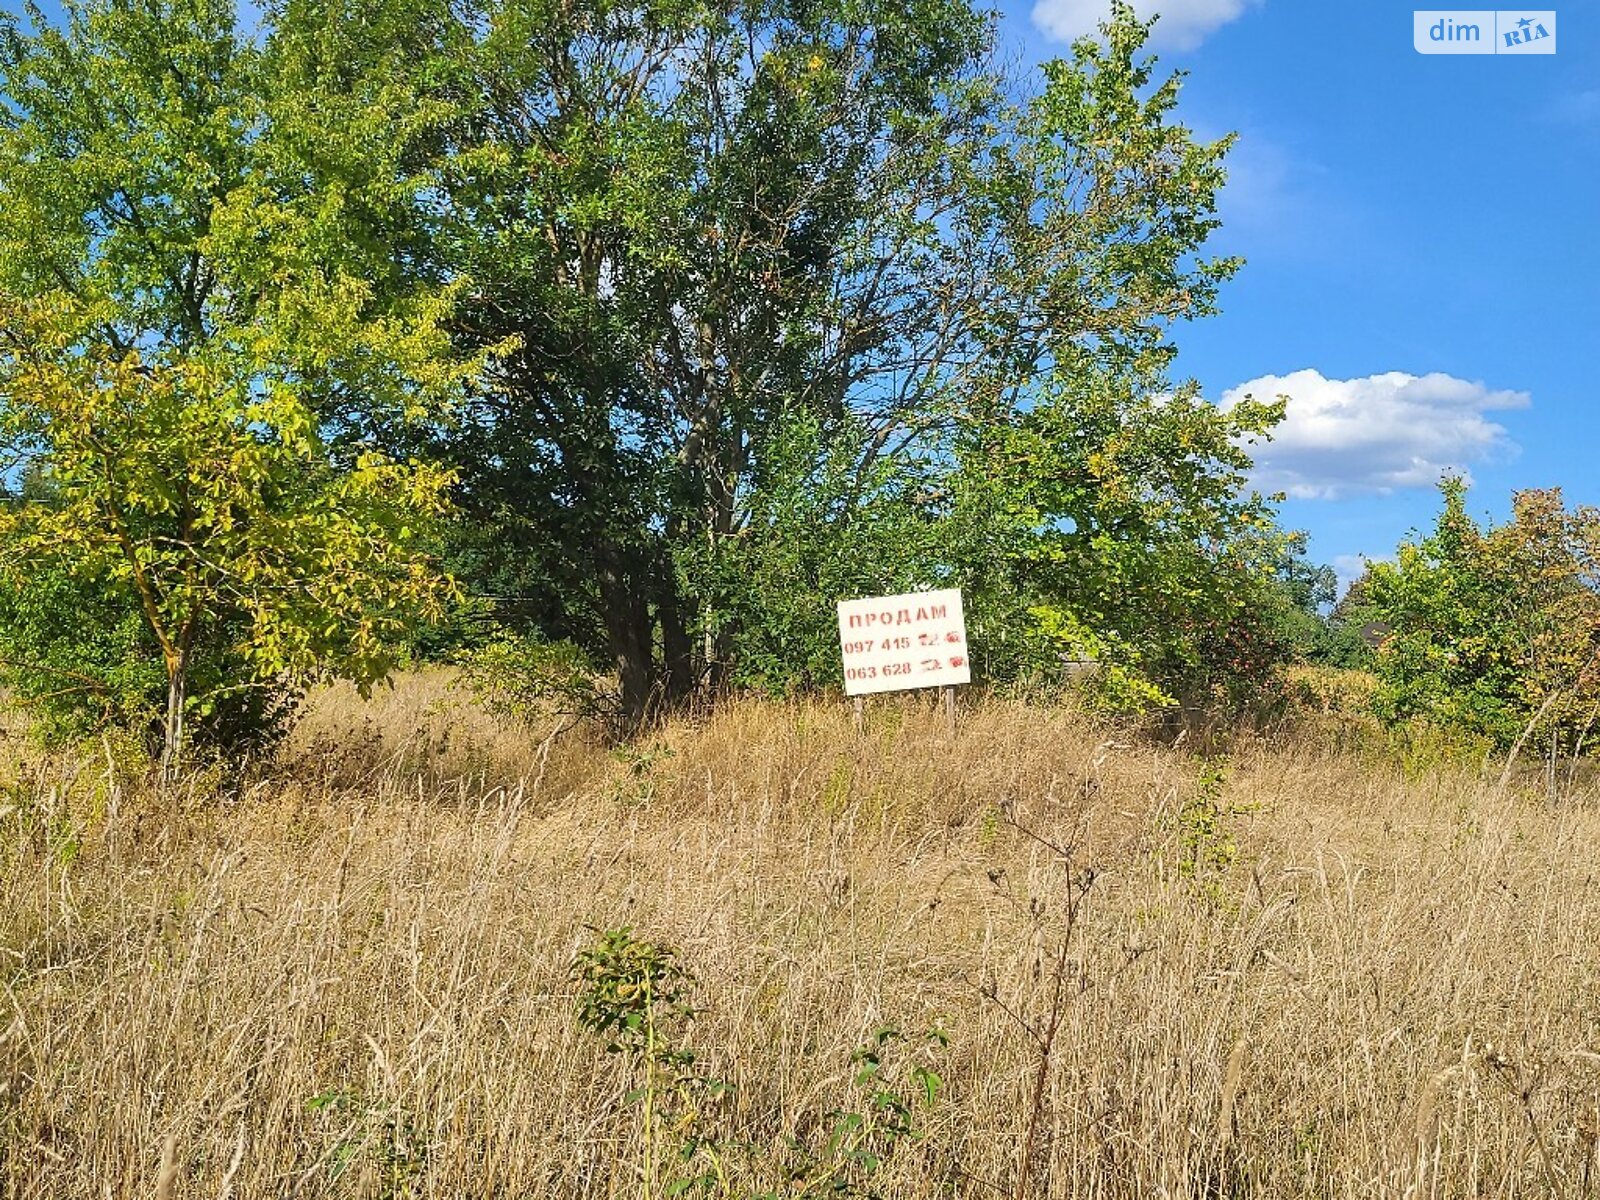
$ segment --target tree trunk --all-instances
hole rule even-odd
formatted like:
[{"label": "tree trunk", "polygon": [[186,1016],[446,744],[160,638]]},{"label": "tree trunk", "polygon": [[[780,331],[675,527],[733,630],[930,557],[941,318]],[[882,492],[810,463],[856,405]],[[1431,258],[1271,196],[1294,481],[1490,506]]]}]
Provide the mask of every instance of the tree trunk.
[{"label": "tree trunk", "polygon": [[657,614],[661,629],[664,666],[663,692],[666,703],[676,707],[691,698],[696,684],[693,642],[689,634],[684,612],[684,603],[668,561],[661,567],[657,580]]},{"label": "tree trunk", "polygon": [[168,663],[169,686],[163,732],[163,743],[160,764],[161,783],[166,786],[175,780],[181,764],[185,729],[184,715],[187,685],[187,652],[181,652]]},{"label": "tree trunk", "polygon": [[628,569],[628,558],[613,547],[603,547],[597,556],[600,599],[611,655],[618,673],[620,714],[624,734],[631,736],[638,732],[649,719],[655,679],[655,670],[647,590],[636,572]]}]

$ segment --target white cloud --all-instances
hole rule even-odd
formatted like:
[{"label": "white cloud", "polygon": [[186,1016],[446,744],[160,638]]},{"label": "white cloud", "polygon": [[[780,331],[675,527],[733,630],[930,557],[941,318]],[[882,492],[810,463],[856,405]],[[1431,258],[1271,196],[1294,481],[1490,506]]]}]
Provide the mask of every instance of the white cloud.
[{"label": "white cloud", "polygon": [[1335,499],[1354,494],[1386,494],[1398,489],[1432,487],[1446,471],[1465,472],[1469,464],[1501,458],[1517,451],[1506,430],[1483,415],[1492,411],[1527,407],[1531,400],[1526,392],[1488,389],[1486,385],[1435,372],[1420,377],[1399,371],[1346,380],[1329,379],[1309,368],[1281,376],[1266,375],[1225,392],[1221,407],[1229,408],[1248,395],[1264,401],[1283,395],[1290,397],[1285,420],[1275,429],[1272,442],[1256,445],[1254,484],[1267,492],[1282,491],[1297,499]]},{"label": "white cloud", "polygon": [[[1212,32],[1266,0],[1133,0],[1133,7],[1141,18],[1148,19],[1153,13],[1160,16],[1152,32],[1151,43],[1153,48],[1185,51],[1195,48]],[[1095,32],[1110,10],[1109,0],[1037,0],[1031,18],[1037,27],[1054,38],[1067,41]]]}]

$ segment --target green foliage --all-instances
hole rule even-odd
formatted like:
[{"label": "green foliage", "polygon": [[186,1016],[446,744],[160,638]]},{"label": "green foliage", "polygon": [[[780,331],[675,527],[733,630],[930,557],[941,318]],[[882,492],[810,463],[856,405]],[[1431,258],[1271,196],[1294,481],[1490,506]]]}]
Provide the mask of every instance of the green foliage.
[{"label": "green foliage", "polygon": [[1269,610],[1269,622],[1287,656],[1299,662],[1346,669],[1359,669],[1369,664],[1371,656],[1361,634],[1362,625],[1371,617],[1360,607],[1362,591],[1356,591],[1338,606],[1338,580],[1332,567],[1307,561],[1307,534],[1273,532],[1262,539],[1262,552],[1270,570],[1272,587],[1262,601]]},{"label": "green foliage", "polygon": [[[1063,305],[1079,317],[1036,324],[1032,350],[1052,365],[1041,381],[992,379],[967,407],[956,434],[952,553],[960,580],[973,592],[974,660],[992,680],[1055,672],[1063,659],[1094,659],[1102,665],[1093,682],[1102,701],[1117,709],[1209,696],[1215,685],[1236,679],[1251,685],[1269,671],[1277,650],[1252,630],[1264,569],[1242,539],[1270,523],[1266,503],[1245,488],[1249,443],[1265,437],[1282,414],[1282,401],[1245,400],[1225,411],[1206,402],[1192,384],[1172,386],[1163,373],[1174,351],[1165,338],[1172,322],[1209,312],[1218,287],[1239,264],[1195,257],[1211,231],[1226,142],[1202,145],[1170,119],[1178,100],[1179,76],[1156,82],[1152,62],[1140,57],[1147,30],[1119,5],[1102,44],[1087,40],[1074,47],[1074,61],[1048,65],[1046,89],[1023,114],[1007,181],[1018,206],[1007,225],[1027,251],[1027,284],[1047,312]],[[1004,320],[1027,330],[1028,315],[1008,308]],[[1084,304],[1099,318],[1091,331],[1081,323]],[[1016,339],[1001,328],[999,345]]]},{"label": "green foliage", "polygon": [[[691,6],[647,0],[628,8],[529,0],[482,0],[461,8],[459,48],[415,67],[453,94],[483,96],[476,110],[461,113],[450,178],[462,217],[431,243],[439,271],[476,279],[456,327],[469,345],[522,340],[485,375],[437,452],[463,474],[462,498],[473,521],[494,528],[487,538],[468,527],[462,557],[487,590],[517,598],[508,612],[615,664],[623,710],[638,721],[653,704],[681,699],[702,682],[726,682],[733,636],[768,641],[758,621],[792,614],[751,610],[751,598],[731,577],[746,547],[725,545],[777,511],[772,501],[746,502],[782,456],[792,417],[811,416],[831,446],[856,398],[880,392],[938,315],[920,301],[932,284],[957,272],[936,255],[939,220],[958,184],[947,148],[978,135],[991,82],[975,75],[990,40],[986,21],[963,0],[878,5],[867,20],[852,4]],[[757,529],[772,567],[804,571],[833,557],[800,551],[791,565]],[[716,577],[685,582],[683,572],[711,565]],[[768,678],[766,659],[743,677]]]},{"label": "green foliage", "polygon": [[[621,710],[633,720],[702,686],[732,684],[782,692],[837,680],[830,612],[839,596],[955,583],[969,590],[976,660],[992,681],[1055,673],[1065,647],[1106,659],[1105,690],[1134,705],[1165,695],[1241,610],[1217,545],[1265,511],[1239,491],[1247,441],[1277,419],[1277,405],[1248,401],[1225,413],[1165,379],[1173,323],[1208,312],[1237,262],[1204,258],[1228,142],[1201,144],[1174,118],[1180,85],[1141,58],[1147,28],[1117,5],[1104,46],[1087,40],[1045,71],[1035,95],[1015,97],[991,60],[988,22],[961,0],[877,7],[867,23],[849,5],[734,7],[713,12],[647,3],[628,10],[484,0],[470,7],[473,32],[411,69],[453,97],[481,91],[487,103],[461,115],[448,177],[462,215],[430,242],[438,271],[475,277],[456,324],[467,345],[520,343],[495,361],[435,451],[462,472],[459,562],[482,590],[509,597],[501,616],[615,664]],[[1194,618],[1195,630],[1170,638],[1173,609]]]},{"label": "green foliage", "polygon": [[1374,664],[1381,685],[1374,704],[1379,715],[1395,727],[1419,720],[1506,748],[1531,735],[1575,753],[1600,711],[1600,512],[1589,508],[1565,509],[1559,490],[1519,492],[1514,499],[1512,521],[1485,529],[1466,513],[1466,488],[1460,480],[1447,480],[1442,487],[1444,506],[1431,535],[1401,545],[1394,563],[1373,563],[1366,588],[1371,610],[1390,627]]},{"label": "green foliage", "polygon": [[[468,679],[507,714],[545,705],[613,720],[629,733],[661,709],[728,685],[785,693],[838,681],[832,603],[841,596],[952,585],[966,592],[975,668],[988,683],[1059,683],[1067,662],[1095,661],[1094,694],[1107,708],[1248,703],[1311,636],[1322,579],[1286,562],[1265,501],[1246,488],[1250,449],[1282,416],[1282,400],[1214,406],[1170,375],[1177,324],[1210,313],[1238,261],[1206,256],[1230,141],[1201,142],[1178,118],[1181,75],[1159,75],[1129,4],[1022,90],[995,61],[992,18],[963,0],[738,4],[389,0],[357,19],[327,0],[282,0],[247,37],[224,0],[174,7],[75,0],[65,22],[7,19],[0,40],[0,319],[0,436],[54,491],[5,510],[0,559],[18,596],[50,573],[105,592],[122,633],[81,660],[40,640],[20,599],[11,656],[88,677],[72,721],[160,708],[169,769],[186,731],[231,704],[241,727],[275,720],[309,680],[332,674],[371,684],[410,649],[469,643]],[[492,640],[436,624],[458,598],[442,573],[448,560],[514,636]],[[146,676],[153,655],[165,673],[164,703]]]},{"label": "green foliage", "polygon": [[1195,786],[1184,799],[1175,819],[1179,845],[1178,874],[1194,888],[1196,893],[1214,902],[1222,901],[1221,878],[1238,858],[1238,847],[1232,819],[1253,811],[1253,806],[1234,805],[1226,800],[1227,764],[1224,759],[1203,761]]},{"label": "green foliage", "polygon": [[693,1060],[670,1048],[670,1042],[693,1018],[696,1012],[689,1000],[693,979],[680,964],[676,950],[634,937],[630,928],[601,931],[595,943],[579,952],[571,970],[580,988],[577,1018],[582,1027],[606,1041],[606,1052],[638,1059],[652,1057],[658,1067]]},{"label": "green foliage", "polygon": [[922,1141],[925,1135],[918,1119],[934,1110],[944,1085],[941,1075],[915,1055],[919,1049],[947,1047],[949,1038],[941,1029],[933,1028],[914,1038],[893,1026],[881,1026],[851,1054],[852,1084],[858,1096],[858,1107],[831,1110],[813,1142],[791,1137],[785,1170],[787,1187],[783,1192],[767,1193],[758,1200],[777,1200],[781,1195],[813,1200],[829,1197],[875,1200],[874,1179],[894,1152]]},{"label": "green foliage", "polygon": [[581,1027],[605,1041],[606,1052],[624,1058],[639,1084],[627,1093],[626,1103],[639,1109],[641,1160],[638,1165],[642,1197],[675,1196],[701,1191],[726,1194],[723,1150],[710,1113],[731,1096],[731,1086],[703,1072],[685,1038],[697,1012],[690,997],[694,981],[672,948],[635,937],[629,928],[601,931],[593,944],[578,953],[571,970],[579,989],[577,1018]]},{"label": "green foliage", "polygon": [[597,679],[589,657],[572,642],[545,642],[536,636],[503,631],[483,644],[458,656],[463,683],[489,712],[507,719],[528,723],[551,713],[600,720],[615,712],[615,700]]},{"label": "green foliage", "polygon": [[614,802],[626,806],[647,805],[655,797],[658,781],[654,772],[657,765],[673,757],[674,751],[668,746],[656,744],[623,743],[613,750],[612,757],[624,768],[612,790],[611,797]]},{"label": "green foliage", "polygon": [[139,609],[107,580],[80,576],[55,564],[36,570],[24,586],[0,578],[0,670],[13,696],[35,712],[41,732],[54,741],[81,737],[108,723],[139,728],[158,720],[166,686],[166,672]]},{"label": "green foliage", "polygon": [[[282,694],[325,671],[368,684],[388,671],[394,644],[417,620],[438,611],[447,586],[428,569],[423,531],[443,507],[446,478],[440,471],[367,453],[336,466],[312,414],[290,385],[272,387],[253,367],[227,372],[191,357],[169,365],[107,344],[75,304],[56,302],[0,305],[0,318],[11,335],[1,345],[0,439],[48,464],[53,493],[49,500],[17,503],[0,512],[0,562],[12,591],[32,590],[37,573],[93,579],[140,615],[162,663],[170,702],[209,718],[224,695],[248,687]],[[178,739],[169,708],[167,744],[176,752]]]},{"label": "green foliage", "polygon": [[400,1109],[369,1102],[356,1092],[331,1088],[306,1100],[306,1111],[335,1118],[339,1126],[335,1141],[325,1157],[328,1182],[336,1186],[346,1175],[368,1166],[373,1173],[377,1200],[401,1200],[416,1195],[429,1158],[429,1144],[410,1116]]},{"label": "green foliage", "polygon": [[[0,21],[0,88],[8,116],[0,126],[0,442],[48,491],[7,506],[0,524],[0,565],[21,609],[11,660],[50,654],[27,629],[26,610],[48,603],[33,581],[69,577],[145,624],[140,648],[124,640],[125,666],[158,654],[165,677],[164,768],[176,766],[186,727],[230,709],[228,724],[271,723],[307,680],[327,673],[369,684],[389,669],[396,640],[437,609],[450,589],[434,570],[431,525],[444,510],[447,472],[383,452],[371,432],[432,417],[477,365],[452,354],[443,324],[450,293],[423,278],[395,278],[385,209],[428,188],[406,159],[425,114],[393,89],[344,129],[332,130],[318,116],[347,90],[305,77],[311,49],[292,37],[249,38],[236,30],[237,6],[211,1],[175,7],[86,0],[55,25],[38,9]],[[109,660],[81,680],[86,692],[134,707]]]},{"label": "green foliage", "polygon": [[849,424],[828,441],[814,414],[786,413],[746,504],[744,524],[736,536],[696,543],[683,550],[679,562],[684,594],[700,603],[704,631],[726,659],[726,678],[735,685],[780,693],[841,683],[836,600],[844,597],[912,591],[938,577],[943,529],[934,513],[926,510],[921,494],[931,482],[911,465],[885,459],[861,469],[866,439],[861,427]]},{"label": "green foliage", "polygon": [[1370,569],[1353,582],[1328,615],[1325,625],[1325,632],[1314,660],[1330,667],[1357,670],[1370,670],[1374,660],[1374,647],[1386,627],[1369,599]]},{"label": "green foliage", "polygon": [[1061,380],[1031,407],[974,426],[964,457],[956,515],[960,550],[975,596],[972,607],[981,626],[997,631],[985,660],[975,634],[975,658],[995,678],[1049,668],[1062,658],[1096,658],[1107,668],[1098,683],[1119,706],[1141,707],[1178,692],[1204,695],[1215,680],[1257,678],[1277,660],[1276,648],[1254,630],[1269,573],[1249,535],[1269,524],[1265,501],[1243,489],[1249,460],[1240,443],[1265,434],[1281,413],[1281,402],[1257,405],[1250,400],[1225,413],[1200,399],[1192,387],[1161,396],[1156,379]]},{"label": "green foliage", "polygon": [[1294,668],[1289,672],[1290,698],[1303,712],[1325,714],[1357,723],[1373,721],[1373,702],[1378,686],[1377,677],[1368,670],[1330,666],[1307,665]]},{"label": "green foliage", "polygon": [[[1060,679],[1064,662],[1095,660],[1094,693],[1106,706],[1123,710],[1211,695],[1214,687],[1258,688],[1288,651],[1261,611],[1276,604],[1263,543],[1271,520],[1265,502],[1244,489],[1248,442],[1265,436],[1282,414],[1282,402],[1247,400],[1224,412],[1205,402],[1192,385],[1171,388],[1161,373],[1172,352],[1163,335],[1171,320],[1204,312],[1235,264],[1190,259],[1214,224],[1211,207],[1225,145],[1199,146],[1170,121],[1178,80],[1158,84],[1139,55],[1144,29],[1121,9],[1107,47],[1085,42],[1070,63],[1052,64],[1040,96],[997,117],[1010,131],[1006,148],[966,146],[955,203],[972,224],[955,233],[958,261],[977,262],[984,307],[964,312],[979,353],[969,359],[953,344],[911,403],[887,412],[865,397],[844,423],[793,415],[771,432],[734,535],[691,550],[685,561],[731,566],[731,585],[702,595],[704,619],[719,635],[730,629],[734,679],[780,690],[838,678],[830,602],[839,596],[957,584],[965,591],[974,665],[988,682]],[[1099,315],[1092,335],[1076,317],[1040,318],[1070,297]],[[961,240],[981,234],[1002,239],[999,258]],[[892,456],[882,452],[883,424],[904,426]],[[1110,187],[1123,175],[1142,181],[1137,201]]]}]

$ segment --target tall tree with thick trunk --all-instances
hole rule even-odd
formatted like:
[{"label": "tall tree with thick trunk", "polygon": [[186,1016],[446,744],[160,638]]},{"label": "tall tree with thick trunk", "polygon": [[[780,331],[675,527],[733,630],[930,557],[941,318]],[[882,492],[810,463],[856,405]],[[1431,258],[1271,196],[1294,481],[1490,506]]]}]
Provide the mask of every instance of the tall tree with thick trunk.
[{"label": "tall tree with thick trunk", "polygon": [[[1137,421],[1146,396],[1165,392],[1171,324],[1207,312],[1236,262],[1202,260],[1227,143],[1201,144],[1171,119],[1179,81],[1157,81],[1139,55],[1147,29],[1119,4],[1100,44],[1084,42],[1027,97],[991,66],[989,23],[965,3],[726,5],[480,0],[462,20],[477,32],[447,89],[486,98],[456,126],[439,260],[475,280],[456,327],[468,346],[520,339],[483,380],[441,446],[461,474],[464,509],[495,533],[475,542],[476,569],[502,592],[535,597],[527,610],[548,635],[573,637],[612,662],[632,722],[725,668],[737,623],[717,561],[738,561],[758,495],[787,454],[779,442],[794,423],[816,422],[818,453],[847,455],[863,490],[884,460],[939,478],[901,493],[930,523],[948,520],[959,500],[1014,472],[1003,456],[1063,396],[1121,394]],[[1208,424],[1195,412],[1196,453],[1173,444],[1173,472],[1148,471],[1134,488],[1189,482],[1199,515],[1184,531],[1239,521],[1250,505],[1225,498],[1240,485],[1229,437],[1260,433],[1274,418],[1269,406],[1248,406]],[[1010,554],[1073,514],[1043,509]],[[1050,496],[1082,498],[1096,483],[1078,460],[1076,483]],[[952,556],[921,571],[967,571]]]},{"label": "tall tree with thick trunk", "polygon": [[511,591],[545,585],[540,618],[550,632],[572,634],[612,660],[630,722],[686,695],[714,666],[698,598],[678,577],[682,548],[736,535],[742,497],[783,412],[798,406],[840,417],[863,353],[889,355],[904,298],[889,294],[920,224],[940,220],[941,146],[973,132],[988,27],[964,2],[876,6],[870,15],[845,4],[771,6],[492,0],[462,17],[482,35],[458,62],[460,90],[480,89],[486,100],[461,120],[446,201],[455,224],[438,245],[449,272],[473,277],[456,329],[474,348],[516,336],[519,348],[493,365],[443,446],[462,474],[465,511],[495,526],[499,544],[483,549],[492,569],[523,555],[534,569],[502,571]]}]

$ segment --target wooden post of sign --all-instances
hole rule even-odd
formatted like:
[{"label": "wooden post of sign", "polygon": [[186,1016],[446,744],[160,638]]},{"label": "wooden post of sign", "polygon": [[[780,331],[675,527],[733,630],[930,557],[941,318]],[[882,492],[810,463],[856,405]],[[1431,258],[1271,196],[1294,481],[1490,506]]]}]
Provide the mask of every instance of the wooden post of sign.
[{"label": "wooden post of sign", "polygon": [[857,734],[863,733],[864,727],[864,697],[859,695],[853,698],[853,719],[854,729]]},{"label": "wooden post of sign", "polygon": [[948,733],[953,737],[956,727],[956,685],[946,685],[942,688],[943,694],[943,706],[946,718]]}]

